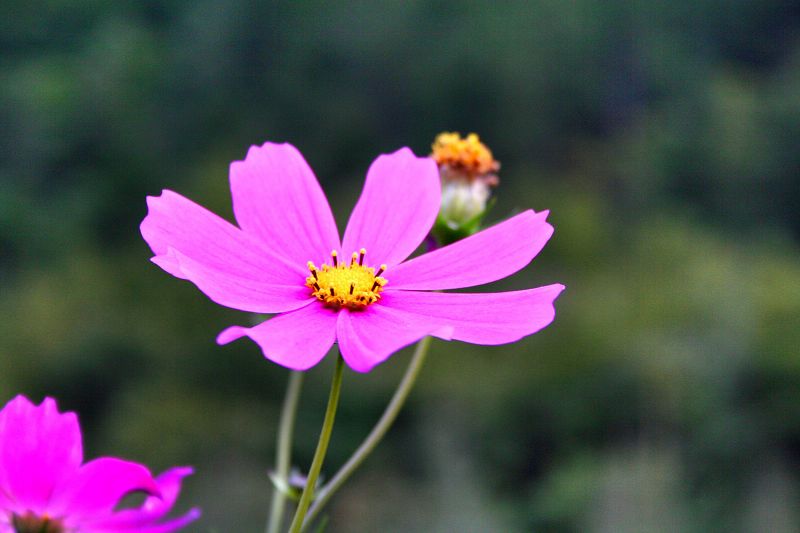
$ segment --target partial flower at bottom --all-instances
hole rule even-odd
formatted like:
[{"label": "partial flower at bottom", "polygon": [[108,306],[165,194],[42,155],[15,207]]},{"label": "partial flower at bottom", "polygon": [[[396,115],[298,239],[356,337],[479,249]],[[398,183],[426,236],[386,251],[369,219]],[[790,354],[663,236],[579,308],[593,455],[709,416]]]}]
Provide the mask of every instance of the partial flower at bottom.
[{"label": "partial flower at bottom", "polygon": [[[59,413],[55,400],[47,398],[38,407],[22,396],[17,396],[0,411],[0,533],[168,533],[180,529],[199,517],[200,511],[194,508],[179,518],[162,520],[172,508],[178,496],[183,478],[193,472],[187,467],[173,468],[154,478],[144,465],[106,456],[83,463],[82,436],[75,413]],[[117,509],[124,496],[137,492],[146,493],[145,501],[138,507]]]},{"label": "partial flower at bottom", "polygon": [[222,345],[246,335],[258,343],[267,359],[298,371],[317,365],[336,341],[347,364],[356,371],[367,372],[396,351],[428,335],[490,346],[516,341],[547,326],[555,316],[553,302],[564,287],[560,283],[527,290],[493,293],[445,293],[433,291],[471,287],[502,279],[524,268],[549,240],[554,228],[545,221],[548,213],[529,210],[449,246],[408,260],[429,232],[438,215],[441,198],[439,171],[433,159],[417,157],[407,148],[377,158],[368,171],[364,188],[340,240],[331,209],[317,180],[301,154],[291,144],[267,144],[251,147],[245,160],[232,163],[229,174],[237,227],[171,190],[148,199],[149,211],[140,228],[154,254],[153,261],[168,273],[190,281],[215,302],[238,310],[279,315],[251,328],[232,326],[221,333],[216,340]]}]

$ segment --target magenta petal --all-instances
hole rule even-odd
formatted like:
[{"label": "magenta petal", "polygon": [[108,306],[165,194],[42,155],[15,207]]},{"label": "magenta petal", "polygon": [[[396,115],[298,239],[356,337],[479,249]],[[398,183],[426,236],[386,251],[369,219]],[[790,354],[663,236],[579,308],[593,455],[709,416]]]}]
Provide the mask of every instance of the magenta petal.
[{"label": "magenta petal", "polygon": [[138,527],[128,530],[138,533],[168,533],[182,528],[201,517],[201,511],[197,508],[192,508],[190,511],[179,517],[169,521],[160,524],[152,525],[148,527]]},{"label": "magenta petal", "polygon": [[108,516],[124,495],[137,491],[143,491],[152,494],[159,494],[159,488],[147,468],[139,464],[115,458],[106,457],[93,460],[83,465],[74,476],[55,491],[49,509],[54,516],[67,515],[78,522],[95,517]]},{"label": "magenta petal", "polygon": [[327,258],[332,250],[340,248],[339,234],[330,207],[320,186],[312,171],[298,150],[290,144],[265,143],[261,147],[251,146],[244,161],[234,161],[229,168],[234,211],[237,221],[244,230],[258,236],[275,252],[304,268],[308,261],[321,262]]},{"label": "magenta petal", "polygon": [[398,291],[384,293],[382,304],[395,310],[416,315],[430,323],[452,327],[452,339],[476,344],[493,345],[509,343],[536,332],[550,324],[555,316],[554,301],[564,288],[560,283],[527,290],[493,293],[449,293]]},{"label": "magenta petal", "polygon": [[410,255],[420,244],[431,228],[439,211],[441,191],[438,169],[434,161],[428,158],[418,158],[406,147],[392,154],[379,156],[370,167],[362,193],[351,215],[345,232],[341,251],[345,257],[365,247],[369,264],[377,266],[384,263],[390,266],[395,265]]},{"label": "magenta petal", "polygon": [[414,258],[387,271],[385,276],[389,281],[385,289],[440,290],[475,286],[507,277],[525,266],[538,254],[553,233],[553,227],[545,221],[549,211],[537,213],[529,210],[457,242],[434,251]]},{"label": "magenta petal", "polygon": [[160,197],[148,197],[149,212],[141,225],[141,232],[155,254],[153,261],[171,274],[194,283],[215,302],[229,307],[252,312],[279,312],[303,306],[309,292],[304,289],[305,263],[294,265],[265,248],[263,243],[198,205],[171,191],[165,190]]},{"label": "magenta petal", "polygon": [[296,370],[305,370],[315,365],[326,355],[336,338],[336,327],[337,311],[331,310],[315,301],[300,309],[282,314],[251,328],[232,326],[221,332],[216,339],[219,344],[226,344],[244,336],[248,337],[258,343],[266,357],[277,364]]},{"label": "magenta petal", "polygon": [[40,406],[36,406],[23,396],[17,396],[0,411],[0,492],[5,492],[7,500],[13,500],[20,508],[38,512],[44,511],[55,487],[75,474],[82,460],[82,439],[77,419],[74,413],[59,413],[55,401],[47,397]]},{"label": "magenta petal", "polygon": [[193,260],[174,250],[170,249],[168,256],[177,264],[181,270],[205,295],[218,304],[240,310],[261,313],[272,313],[288,311],[307,305],[311,298],[310,291],[302,281],[292,285],[278,285],[262,282],[257,279],[244,279],[232,273],[220,271]]},{"label": "magenta petal", "polygon": [[155,523],[168,513],[175,504],[180,491],[183,478],[193,473],[193,469],[188,467],[175,467],[161,474],[155,480],[159,490],[159,495],[148,496],[139,508],[122,510],[114,513],[108,517],[103,517],[96,521],[85,521],[83,525],[102,530],[133,530],[140,532],[173,531],[200,517],[200,512],[197,508],[191,510],[183,516],[160,524]]},{"label": "magenta petal", "polygon": [[349,367],[358,372],[367,372],[398,350],[415,342],[428,335],[433,335],[446,339],[450,338],[451,328],[443,324],[430,321],[427,317],[393,308],[382,303],[370,306],[362,311],[352,311],[344,310],[340,312],[337,327],[337,337],[342,355]]}]

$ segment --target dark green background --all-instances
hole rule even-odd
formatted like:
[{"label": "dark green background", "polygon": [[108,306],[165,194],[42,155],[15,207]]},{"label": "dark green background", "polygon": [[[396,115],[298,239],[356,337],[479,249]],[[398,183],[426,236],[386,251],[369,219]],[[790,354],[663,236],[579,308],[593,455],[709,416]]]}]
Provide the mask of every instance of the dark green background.
[{"label": "dark green background", "polygon": [[[230,218],[227,167],[251,145],[270,140],[296,144],[316,171],[342,228],[372,158],[405,145],[424,155],[436,133],[445,130],[479,133],[503,164],[493,222],[521,208],[550,209],[556,235],[527,270],[493,287],[505,289],[565,283],[553,326],[510,347],[483,347],[438,341],[409,404],[383,446],[332,503],[329,531],[784,532],[800,531],[800,258],[800,4],[775,0],[448,2],[73,1],[2,2],[0,12],[0,403],[21,392],[37,400],[48,394],[81,416],[89,456],[118,454],[160,470],[179,463],[196,465],[179,506],[202,505],[205,515],[190,531],[259,531],[265,518],[277,415],[288,372],[264,360],[255,344],[245,341],[218,348],[213,338],[225,326],[250,320],[245,314],[214,305],[190,284],[171,277],[153,265],[137,226],[146,213],[145,196],[169,187]],[[341,463],[375,422],[408,360],[407,350],[365,376],[348,371],[327,470]],[[298,422],[297,461],[307,468],[322,418],[331,360],[310,372]]]}]

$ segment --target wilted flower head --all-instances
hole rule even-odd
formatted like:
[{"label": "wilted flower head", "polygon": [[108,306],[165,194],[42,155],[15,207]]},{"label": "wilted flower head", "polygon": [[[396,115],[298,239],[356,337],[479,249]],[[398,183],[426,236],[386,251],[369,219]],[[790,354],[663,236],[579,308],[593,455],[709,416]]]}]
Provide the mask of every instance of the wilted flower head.
[{"label": "wilted flower head", "polygon": [[500,169],[500,163],[496,161],[488,147],[482,142],[477,134],[471,133],[463,139],[459,133],[443,132],[436,137],[432,146],[432,157],[440,168],[444,180],[480,180],[485,182],[489,185],[496,185],[498,181],[495,173]]},{"label": "wilted flower head", "polygon": [[442,194],[441,209],[432,232],[440,244],[449,244],[473,234],[479,230],[481,222],[488,211],[492,188],[498,185],[499,179],[496,173],[501,166],[487,146],[481,142],[477,134],[471,133],[464,138],[458,133],[445,132],[438,135],[433,143],[431,156],[438,164],[442,185]]},{"label": "wilted flower head", "polygon": [[[119,532],[168,533],[179,529],[198,518],[199,510],[193,509],[180,518],[163,521],[163,517],[171,510],[179,493],[182,478],[192,473],[191,468],[173,468],[154,478],[145,466],[111,457],[103,457],[83,464],[82,437],[75,413],[59,413],[55,401],[49,397],[38,407],[22,396],[17,396],[0,411],[0,533],[114,533]],[[142,505],[134,508],[116,509],[125,496],[135,492],[148,494]]]},{"label": "wilted flower head", "polygon": [[171,275],[191,281],[213,301],[243,311],[280,314],[252,328],[233,326],[223,331],[216,340],[223,345],[246,335],[258,343],[269,360],[300,371],[316,365],[336,341],[347,364],[356,371],[366,372],[398,350],[428,335],[480,344],[501,344],[515,341],[548,325],[554,317],[553,302],[564,287],[560,284],[520,291],[479,294],[427,292],[475,286],[501,279],[523,268],[543,247],[554,230],[546,221],[547,212],[527,211],[457,243],[411,259],[407,259],[425,239],[440,211],[441,189],[438,167],[432,159],[415,157],[408,148],[376,158],[368,171],[364,188],[340,240],[332,212],[316,178],[300,153],[292,145],[267,143],[249,150],[245,160],[231,163],[230,178],[237,227],[170,190],[148,200],[149,211],[140,228],[155,255],[152,260]]}]

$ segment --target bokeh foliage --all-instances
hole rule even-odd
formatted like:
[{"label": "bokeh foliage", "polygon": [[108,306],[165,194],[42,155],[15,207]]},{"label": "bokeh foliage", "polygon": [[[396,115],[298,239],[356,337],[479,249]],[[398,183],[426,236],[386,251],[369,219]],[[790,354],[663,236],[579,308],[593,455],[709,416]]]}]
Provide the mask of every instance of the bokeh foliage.
[{"label": "bokeh foliage", "polygon": [[[288,141],[298,146],[317,171],[342,227],[372,157],[407,144],[423,155],[439,130],[477,131],[503,163],[494,218],[528,207],[550,209],[556,235],[530,268],[494,287],[506,289],[565,282],[554,326],[513,346],[488,348],[438,342],[410,405],[380,450],[333,503],[329,531],[797,531],[800,451],[800,149],[800,8],[796,2],[768,0],[509,2],[349,2],[9,1],[0,7],[0,402],[21,391],[37,400],[47,394],[80,413],[90,454],[124,455],[162,469],[177,463],[197,466],[182,502],[202,504],[206,514],[195,531],[257,531],[265,516],[274,432],[287,371],[264,361],[255,345],[244,341],[220,349],[212,340],[222,327],[252,318],[212,304],[190,284],[173,279],[152,265],[138,229],[148,195],[170,187],[231,219],[226,165],[263,140]],[[348,374],[328,467],[342,462],[378,417],[409,356],[404,351],[369,375]],[[297,461],[307,466],[321,421],[330,362],[310,372],[298,427]]]}]

